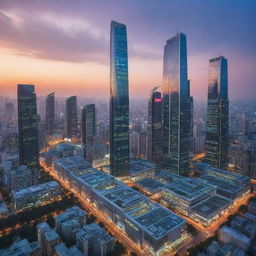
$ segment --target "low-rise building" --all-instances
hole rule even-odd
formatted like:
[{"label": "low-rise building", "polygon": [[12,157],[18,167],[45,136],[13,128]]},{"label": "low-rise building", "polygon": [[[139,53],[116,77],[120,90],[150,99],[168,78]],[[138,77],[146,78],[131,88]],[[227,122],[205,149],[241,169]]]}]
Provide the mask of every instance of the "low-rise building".
[{"label": "low-rise building", "polygon": [[47,204],[53,201],[60,199],[62,195],[62,193],[60,185],[55,181],[51,181],[49,182],[29,187],[21,190],[15,191],[12,192],[11,198],[13,206],[16,211],[21,211],[32,207],[36,207],[45,204]]},{"label": "low-rise building", "polygon": [[42,255],[45,256],[50,256],[54,254],[54,249],[57,245],[61,243],[61,241],[60,237],[56,232],[56,231],[49,226],[46,222],[42,222],[37,225],[37,231],[38,241],[42,249]]},{"label": "low-rise building", "polygon": [[77,206],[75,206],[68,209],[62,214],[55,217],[55,226],[56,230],[64,241],[73,242],[75,241],[77,231],[86,223],[86,212],[81,209]]},{"label": "low-rise building", "polygon": [[82,227],[76,235],[76,242],[78,247],[83,253],[83,255],[87,256],[91,255],[98,256],[103,256],[110,255],[113,249],[113,239],[105,230],[95,223],[91,223],[93,224],[85,225]]},{"label": "low-rise building", "polygon": [[8,215],[9,211],[8,208],[6,204],[2,198],[0,198],[0,217],[4,217]]},{"label": "low-rise building", "polygon": [[60,256],[84,256],[84,254],[78,249],[76,245],[73,246],[69,248],[68,249],[64,243],[60,243],[60,244],[56,246],[54,250],[55,250],[55,254],[53,255]]},{"label": "low-rise building", "polygon": [[40,245],[37,241],[30,243],[29,242],[27,239],[19,239],[15,241],[9,248],[1,250],[0,248],[0,255],[3,256],[41,256],[42,254]]},{"label": "low-rise building", "polygon": [[226,226],[223,226],[219,231],[218,235],[219,241],[225,243],[225,244],[230,243],[240,248],[241,249],[246,250],[249,248],[250,244],[250,239],[240,232],[236,230]]}]

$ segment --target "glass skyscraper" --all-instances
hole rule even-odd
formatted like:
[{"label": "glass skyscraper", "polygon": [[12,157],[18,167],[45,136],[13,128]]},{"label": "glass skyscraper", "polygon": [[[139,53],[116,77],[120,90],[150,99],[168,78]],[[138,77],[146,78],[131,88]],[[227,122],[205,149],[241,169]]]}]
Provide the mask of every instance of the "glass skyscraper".
[{"label": "glass skyscraper", "polygon": [[66,137],[71,139],[74,138],[76,139],[77,137],[77,98],[76,96],[72,96],[66,99],[66,108],[65,125]]},{"label": "glass skyscraper", "polygon": [[46,128],[46,132],[48,136],[52,136],[54,131],[54,127],[55,109],[55,96],[54,92],[47,95],[46,100],[46,110],[45,114]]},{"label": "glass skyscraper", "polygon": [[228,80],[227,59],[221,56],[209,60],[209,74],[208,81],[209,79],[208,92],[207,119],[206,135],[205,152],[205,162],[217,168],[223,169],[227,168],[228,161],[229,127],[229,111],[228,88]]},{"label": "glass skyscraper", "polygon": [[39,165],[39,158],[38,135],[37,111],[37,107],[35,89],[34,85],[18,84],[17,88],[18,108],[18,118],[19,140],[19,161],[21,165],[26,165],[32,170],[34,179]]},{"label": "glass skyscraper", "polygon": [[85,105],[83,109],[82,110],[82,125],[81,123],[82,129],[82,141],[83,145],[93,145],[93,138],[96,134],[96,119],[95,104],[88,104],[90,105]]},{"label": "glass skyscraper", "polygon": [[164,50],[163,79],[163,156],[164,158],[163,163],[166,168],[175,173],[182,175],[187,175],[189,170],[189,132],[190,128],[189,119],[190,103],[189,84],[187,76],[187,58],[186,35],[182,33],[177,33],[177,35],[167,41]]},{"label": "glass skyscraper", "polygon": [[128,79],[128,61],[126,25],[113,21],[111,22],[110,47],[110,171],[113,176],[123,176],[129,174],[129,102]]},{"label": "glass skyscraper", "polygon": [[158,88],[155,88],[151,93],[149,98],[148,105],[148,120],[147,139],[148,137],[147,144],[147,159],[148,161],[153,162],[160,163],[162,159],[162,102],[161,93],[155,90]]}]

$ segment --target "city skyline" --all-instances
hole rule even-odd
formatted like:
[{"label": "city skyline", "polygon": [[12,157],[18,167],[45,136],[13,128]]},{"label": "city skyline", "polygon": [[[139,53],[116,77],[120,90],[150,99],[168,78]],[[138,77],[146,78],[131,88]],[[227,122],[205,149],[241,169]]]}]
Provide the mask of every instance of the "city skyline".
[{"label": "city skyline", "polygon": [[[1,23],[0,29],[2,36],[0,43],[0,51],[2,55],[0,66],[3,74],[0,79],[0,95],[14,95],[16,83],[32,83],[37,85],[37,94],[45,95],[55,90],[56,94],[65,97],[74,94],[92,97],[108,97],[109,70],[107,57],[109,48],[107,43],[109,39],[107,26],[112,18],[126,24],[129,29],[128,42],[130,46],[129,54],[130,64],[129,74],[130,80],[130,97],[143,97],[156,84],[161,84],[162,70],[162,48],[166,39],[180,30],[187,35],[188,55],[188,75],[191,80],[191,95],[197,99],[202,99],[206,101],[207,95],[208,60],[216,56],[223,55],[229,59],[230,67],[230,99],[245,99],[254,97],[253,89],[255,77],[253,70],[255,63],[255,33],[250,33],[255,30],[252,25],[255,18],[253,11],[256,7],[255,2],[249,0],[247,5],[238,0],[236,5],[232,5],[227,2],[221,4],[215,3],[200,4],[196,0],[193,6],[188,6],[182,1],[170,3],[161,3],[155,8],[154,3],[149,1],[147,5],[137,4],[133,2],[129,3],[126,9],[115,1],[109,2],[109,8],[99,18],[100,10],[105,7],[105,3],[97,4],[89,3],[86,7],[82,2],[75,6],[64,1],[60,4],[53,4],[52,0],[38,6],[36,2],[26,1],[21,7],[16,0],[9,3],[0,1]],[[140,18],[142,22],[138,22],[138,12],[144,8],[151,16],[142,14]],[[186,20],[179,19],[186,13]],[[216,13],[220,19],[213,19]],[[31,40],[24,39],[29,34]],[[168,16],[166,10],[171,11]],[[29,11],[34,15],[27,15]],[[249,33],[251,37],[246,37]]]}]

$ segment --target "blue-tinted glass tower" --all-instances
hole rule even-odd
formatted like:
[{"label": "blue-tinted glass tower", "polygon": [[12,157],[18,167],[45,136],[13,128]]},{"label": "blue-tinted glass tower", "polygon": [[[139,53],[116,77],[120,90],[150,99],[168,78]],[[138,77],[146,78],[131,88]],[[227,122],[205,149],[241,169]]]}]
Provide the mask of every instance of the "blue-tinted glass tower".
[{"label": "blue-tinted glass tower", "polygon": [[156,91],[157,87],[152,90],[152,91],[149,98],[148,105],[148,118],[147,139],[147,160],[151,162],[160,163],[162,160],[162,101],[161,92]]},{"label": "blue-tinted glass tower", "polygon": [[39,157],[38,134],[37,111],[37,107],[35,89],[34,85],[18,84],[17,88],[18,110],[18,118],[19,140],[19,161],[21,165],[26,165],[32,170],[33,174],[33,178],[36,179],[37,168],[39,167]]},{"label": "blue-tinted glass tower", "polygon": [[129,102],[128,79],[128,61],[126,25],[113,21],[111,22],[110,49],[110,171],[113,176],[126,176],[129,172]]},{"label": "blue-tinted glass tower", "polygon": [[86,104],[82,110],[82,125],[81,123],[82,128],[81,131],[82,129],[81,135],[82,133],[82,141],[83,145],[93,145],[93,139],[96,134],[96,115],[95,104],[88,104],[87,106]]},{"label": "blue-tinted glass tower", "polygon": [[46,128],[46,132],[48,136],[52,136],[54,132],[54,128],[55,110],[55,95],[53,91],[52,93],[48,94],[46,98],[46,107],[45,118]]},{"label": "blue-tinted glass tower", "polygon": [[70,96],[72,97],[67,98],[65,108],[66,106],[65,115],[65,129],[66,137],[72,139],[77,139],[77,129],[78,131],[77,124],[77,97],[75,96]]},{"label": "blue-tinted glass tower", "polygon": [[190,127],[189,120],[190,102],[189,85],[187,75],[187,58],[186,35],[182,33],[178,33],[176,36],[168,40],[164,48],[163,80],[163,148],[164,166],[173,172],[182,175],[187,175],[189,171],[189,135]]},{"label": "blue-tinted glass tower", "polygon": [[205,152],[206,153],[204,161],[214,167],[222,169],[226,169],[228,162],[228,155],[229,133],[229,111],[228,88],[228,74],[227,59],[221,56],[209,60],[209,73],[208,78],[209,82],[208,89],[207,119],[206,135]]}]

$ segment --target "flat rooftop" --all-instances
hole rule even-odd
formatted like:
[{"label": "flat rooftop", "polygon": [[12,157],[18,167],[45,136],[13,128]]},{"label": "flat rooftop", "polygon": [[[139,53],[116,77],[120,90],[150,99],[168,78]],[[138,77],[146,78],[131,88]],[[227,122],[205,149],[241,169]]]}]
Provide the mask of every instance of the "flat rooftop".
[{"label": "flat rooftop", "polygon": [[215,191],[216,187],[207,184],[199,179],[196,179],[186,178],[180,180],[173,184],[167,185],[164,189],[176,194],[178,196],[188,201],[193,201],[193,200],[201,197],[208,194],[210,195],[211,194]]},{"label": "flat rooftop", "polygon": [[91,167],[91,164],[83,159],[81,156],[71,156],[67,157],[61,158],[55,161],[55,165],[56,163],[59,167],[60,166],[66,170],[70,170],[85,169]]},{"label": "flat rooftop", "polygon": [[179,180],[184,179],[184,177],[177,174],[171,172],[167,170],[159,170],[155,172],[154,178],[161,182],[165,184],[170,184]]},{"label": "flat rooftop", "polygon": [[157,191],[161,188],[165,186],[166,185],[162,183],[153,178],[146,178],[136,182],[137,185],[144,189],[149,191],[149,192],[153,193]]},{"label": "flat rooftop", "polygon": [[212,216],[216,215],[217,213],[223,209],[224,209],[230,205],[232,201],[228,199],[215,195],[213,195],[198,203],[195,206],[191,207],[191,210],[206,218],[210,218]]},{"label": "flat rooftop", "polygon": [[55,181],[51,181],[49,182],[37,185],[32,186],[18,191],[13,191],[12,193],[13,197],[17,199],[26,196],[28,194],[34,193],[42,191],[46,191],[48,192],[51,188],[55,188],[59,187],[60,189],[60,185]]},{"label": "flat rooftop", "polygon": [[[114,206],[122,211],[131,221],[153,237],[157,240],[168,233],[174,228],[185,223],[185,220],[175,214],[169,210],[164,208],[158,204],[151,202],[147,197],[133,189],[127,186],[120,182],[112,176],[96,169],[90,168],[90,170],[95,170],[82,175],[76,177],[88,186],[92,188],[95,192],[101,195],[107,201]],[[74,172],[72,175],[75,176]]]},{"label": "flat rooftop", "polygon": [[236,185],[233,183],[225,179],[218,177],[207,174],[202,176],[201,175],[200,179],[208,184],[210,184],[216,186],[217,186],[217,188],[228,192],[229,193],[235,194],[238,193],[244,189],[240,186]]},{"label": "flat rooftop", "polygon": [[141,172],[153,170],[157,167],[156,166],[155,164],[142,159],[137,159],[133,158],[129,160],[130,172],[131,175],[140,173]]}]

